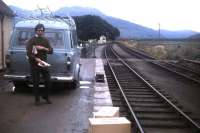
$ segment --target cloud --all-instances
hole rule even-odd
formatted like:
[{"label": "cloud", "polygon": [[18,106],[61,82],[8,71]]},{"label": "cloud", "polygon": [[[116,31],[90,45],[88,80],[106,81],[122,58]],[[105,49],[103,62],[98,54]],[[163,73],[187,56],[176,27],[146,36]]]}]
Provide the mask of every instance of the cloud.
[{"label": "cloud", "polygon": [[31,10],[36,9],[38,4],[41,7],[49,7],[53,11],[63,7],[70,6],[68,7],[75,6],[90,7],[95,8],[101,11],[105,14],[115,17],[120,18],[136,23],[149,27],[156,29],[158,28],[158,23],[161,23],[161,28],[173,30],[182,29],[189,29],[196,30],[200,31],[200,20],[199,16],[200,8],[198,7],[200,4],[199,0],[3,0],[8,4],[17,6],[22,8]]}]

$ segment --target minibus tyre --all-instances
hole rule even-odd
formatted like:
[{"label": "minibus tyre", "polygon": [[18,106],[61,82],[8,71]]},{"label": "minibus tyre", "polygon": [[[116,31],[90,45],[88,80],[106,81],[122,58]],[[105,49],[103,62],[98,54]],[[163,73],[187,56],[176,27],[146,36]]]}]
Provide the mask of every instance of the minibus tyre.
[{"label": "minibus tyre", "polygon": [[13,82],[15,89],[14,91],[17,92],[25,90],[26,86],[26,84],[22,81],[13,81]]},{"label": "minibus tyre", "polygon": [[77,83],[79,83],[75,80],[71,82],[71,87],[72,89],[76,89],[77,87]]}]

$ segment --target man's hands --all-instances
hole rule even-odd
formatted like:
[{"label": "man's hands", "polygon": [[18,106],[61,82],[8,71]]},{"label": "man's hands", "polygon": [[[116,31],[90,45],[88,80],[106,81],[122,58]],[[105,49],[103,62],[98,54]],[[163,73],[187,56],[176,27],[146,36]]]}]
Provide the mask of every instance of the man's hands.
[{"label": "man's hands", "polygon": [[36,62],[41,63],[42,63],[42,60],[39,58],[35,58]]},{"label": "man's hands", "polygon": [[36,46],[35,46],[37,50],[44,50],[48,52],[50,50],[48,48],[38,45]]},{"label": "man's hands", "polygon": [[47,63],[44,61],[43,61],[39,58],[35,58],[36,61],[38,65],[42,67],[46,67],[51,66],[51,65]]},{"label": "man's hands", "polygon": [[44,67],[45,67],[45,65],[43,61],[39,58],[35,58],[36,61],[39,66]]}]

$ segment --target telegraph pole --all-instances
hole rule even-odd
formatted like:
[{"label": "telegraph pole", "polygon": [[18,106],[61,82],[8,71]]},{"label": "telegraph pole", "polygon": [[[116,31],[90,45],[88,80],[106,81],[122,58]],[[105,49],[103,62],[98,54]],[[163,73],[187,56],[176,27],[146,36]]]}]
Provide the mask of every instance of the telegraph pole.
[{"label": "telegraph pole", "polygon": [[158,23],[158,43],[160,46],[160,23]]}]

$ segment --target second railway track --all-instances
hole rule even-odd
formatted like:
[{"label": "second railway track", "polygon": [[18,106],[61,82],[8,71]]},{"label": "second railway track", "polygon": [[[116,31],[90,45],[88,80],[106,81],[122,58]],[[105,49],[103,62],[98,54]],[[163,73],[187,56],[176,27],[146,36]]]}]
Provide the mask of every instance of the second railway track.
[{"label": "second railway track", "polygon": [[149,63],[151,63],[161,68],[171,72],[182,77],[183,79],[183,77],[199,84],[200,84],[200,73],[194,71],[186,67],[181,66],[174,63],[172,63],[165,61],[158,61],[154,58],[149,56],[144,53],[140,52],[136,50],[134,50],[122,45],[117,45],[125,51],[129,53],[134,56],[135,56],[140,59],[147,60],[149,60]]}]

